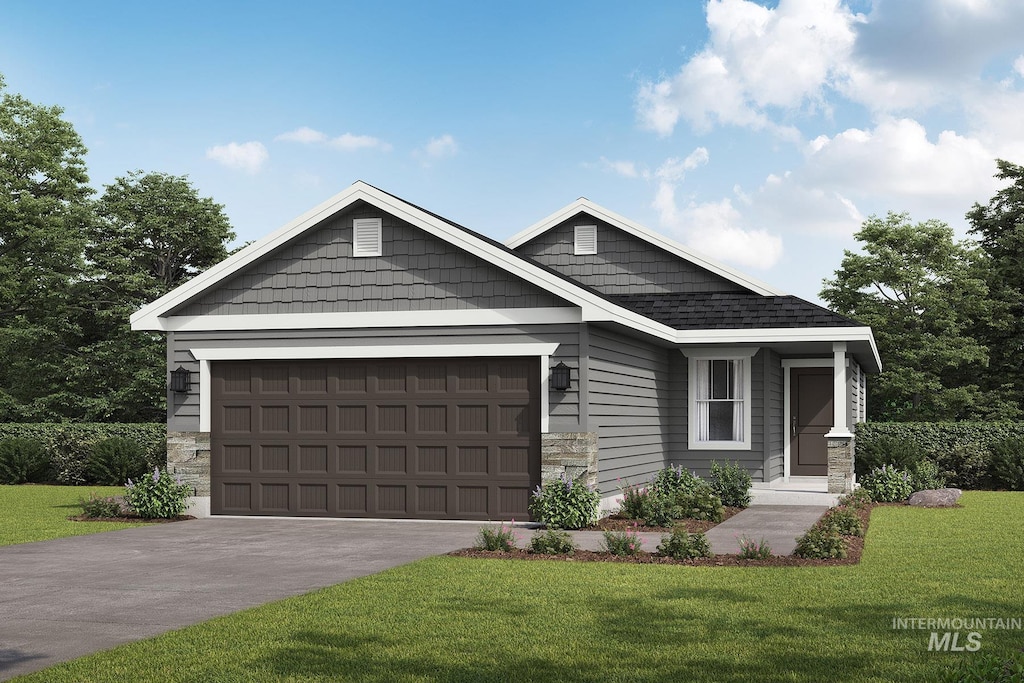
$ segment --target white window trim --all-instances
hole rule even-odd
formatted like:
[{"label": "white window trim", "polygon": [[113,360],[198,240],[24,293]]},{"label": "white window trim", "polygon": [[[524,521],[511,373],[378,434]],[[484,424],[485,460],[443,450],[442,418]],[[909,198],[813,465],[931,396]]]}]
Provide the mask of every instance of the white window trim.
[{"label": "white window trim", "polygon": [[[688,359],[688,448],[695,451],[712,450],[752,450],[752,435],[751,418],[753,398],[751,388],[751,380],[753,372],[752,359],[760,347],[747,347],[745,348],[687,348],[681,350]],[[698,441],[695,421],[697,385],[697,360],[738,360],[745,361],[744,376],[744,439],[740,441],[720,441],[706,442]]]},{"label": "white window trim", "polygon": [[[574,227],[574,255],[594,255],[598,253],[598,225],[578,225]],[[583,237],[582,243],[581,236]]]},{"label": "white window trim", "polygon": [[513,343],[509,344],[424,344],[361,346],[234,347],[191,347],[189,351],[200,364],[199,408],[200,418],[199,432],[211,432],[212,418],[211,385],[210,365],[211,361],[244,360],[278,360],[388,358],[436,358],[526,356],[537,356],[540,360],[540,395],[541,433],[548,433],[550,417],[549,396],[550,358],[558,348],[559,343]]},{"label": "white window trim", "polygon": [[[366,219],[353,219],[353,257],[359,258],[364,257],[373,257],[382,255],[382,218],[370,218]],[[368,228],[374,229],[375,240],[371,243],[365,243],[367,233],[363,233],[363,240],[359,239],[360,231]]]}]

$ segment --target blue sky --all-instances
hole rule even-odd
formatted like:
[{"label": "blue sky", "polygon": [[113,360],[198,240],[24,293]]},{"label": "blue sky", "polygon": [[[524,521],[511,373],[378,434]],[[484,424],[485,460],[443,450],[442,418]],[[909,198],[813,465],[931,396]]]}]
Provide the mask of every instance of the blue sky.
[{"label": "blue sky", "polygon": [[6,0],[0,20],[0,68],[9,89],[38,103],[61,105],[89,148],[88,165],[94,189],[133,169],[187,175],[203,194],[223,204],[241,241],[257,239],[360,179],[502,241],[582,196],[784,290],[815,301],[823,278],[832,276],[863,218],[893,210],[910,212],[915,222],[938,217],[965,235],[964,215],[974,201],[985,202],[997,189],[994,158],[1024,163],[1024,4],[1016,0],[835,0],[501,3],[476,2],[134,3]]}]

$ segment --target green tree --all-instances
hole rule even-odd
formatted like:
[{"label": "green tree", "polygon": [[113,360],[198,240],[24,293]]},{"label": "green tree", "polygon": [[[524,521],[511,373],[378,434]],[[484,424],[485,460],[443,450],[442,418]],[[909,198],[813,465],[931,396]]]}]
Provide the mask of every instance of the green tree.
[{"label": "green tree", "polygon": [[984,274],[992,304],[992,315],[976,327],[976,336],[990,348],[990,366],[984,386],[1024,407],[1024,167],[1002,160],[996,160],[998,171],[994,177],[1011,182],[991,198],[987,205],[975,204],[966,216],[971,228],[970,232],[978,237],[981,248],[986,257]]},{"label": "green tree", "polygon": [[862,243],[863,254],[847,251],[834,280],[825,280],[820,296],[836,311],[872,326],[883,363],[883,374],[869,382],[869,418],[876,420],[955,420],[997,414],[1013,414],[1013,407],[996,402],[978,386],[977,379],[988,364],[987,348],[970,335],[969,330],[989,315],[986,286],[979,273],[977,246],[967,242],[954,242],[952,228],[934,219],[912,225],[907,214],[890,212],[885,219],[873,216],[866,220],[855,237]]}]

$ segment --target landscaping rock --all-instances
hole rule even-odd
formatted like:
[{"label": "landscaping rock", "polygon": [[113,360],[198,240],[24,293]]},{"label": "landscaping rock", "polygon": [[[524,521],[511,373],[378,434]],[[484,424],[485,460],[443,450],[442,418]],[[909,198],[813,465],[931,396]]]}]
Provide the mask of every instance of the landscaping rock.
[{"label": "landscaping rock", "polygon": [[922,490],[914,493],[909,499],[909,505],[921,507],[954,507],[962,493],[961,489],[953,488],[942,488],[944,489]]}]

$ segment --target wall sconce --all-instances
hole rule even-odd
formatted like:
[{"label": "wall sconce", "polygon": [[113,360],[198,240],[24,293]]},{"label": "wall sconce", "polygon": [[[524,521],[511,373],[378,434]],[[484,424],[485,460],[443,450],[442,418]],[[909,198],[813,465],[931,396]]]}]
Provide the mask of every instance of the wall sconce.
[{"label": "wall sconce", "polygon": [[189,391],[191,380],[191,372],[180,365],[178,368],[170,373],[170,387],[173,392],[180,393],[185,393]]},{"label": "wall sconce", "polygon": [[560,361],[551,371],[550,384],[552,389],[559,391],[566,391],[570,386],[570,367]]}]

